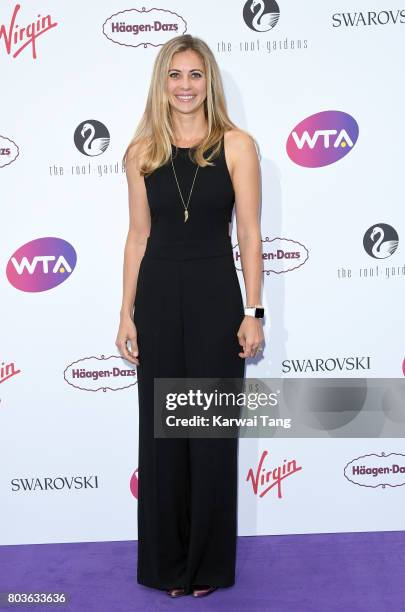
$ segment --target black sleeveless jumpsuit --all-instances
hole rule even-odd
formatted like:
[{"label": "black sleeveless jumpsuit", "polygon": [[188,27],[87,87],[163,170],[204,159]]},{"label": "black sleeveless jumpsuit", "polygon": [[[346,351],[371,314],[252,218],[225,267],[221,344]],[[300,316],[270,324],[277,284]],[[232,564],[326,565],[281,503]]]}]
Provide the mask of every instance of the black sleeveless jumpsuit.
[{"label": "black sleeveless jumpsuit", "polygon": [[[237,438],[154,438],[153,377],[235,377],[243,379],[245,362],[238,354],[242,349],[236,335],[244,316],[243,300],[234,262],[229,230],[235,195],[225,159],[223,138],[220,156],[213,160],[215,166],[199,168],[189,204],[189,219],[184,223],[184,209],[170,162],[144,178],[151,215],[151,231],[139,270],[134,308],[134,322],[137,329],[140,364],[137,368],[139,412],[138,499],[138,553],[137,582],[160,590],[184,586],[189,594],[193,585],[232,586],[235,580],[237,521]],[[189,157],[189,149],[172,146],[173,162],[184,201],[188,198],[196,167]]]}]

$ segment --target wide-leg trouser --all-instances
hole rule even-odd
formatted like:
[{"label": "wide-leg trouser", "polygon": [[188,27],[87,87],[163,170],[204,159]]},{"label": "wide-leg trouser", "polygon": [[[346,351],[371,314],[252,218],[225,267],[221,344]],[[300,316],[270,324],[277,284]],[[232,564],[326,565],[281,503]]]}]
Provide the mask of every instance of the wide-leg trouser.
[{"label": "wide-leg trouser", "polygon": [[140,265],[135,302],[134,321],[137,329],[140,364],[137,368],[139,409],[138,502],[138,556],[137,581],[146,586],[162,589],[184,586],[189,594],[193,584],[208,584],[220,587],[232,586],[235,580],[237,521],[237,464],[238,438],[154,438],[154,377],[226,377],[243,379],[245,362],[238,354],[242,349],[236,335],[244,316],[243,301],[232,254],[183,259],[150,255],[147,249]]}]

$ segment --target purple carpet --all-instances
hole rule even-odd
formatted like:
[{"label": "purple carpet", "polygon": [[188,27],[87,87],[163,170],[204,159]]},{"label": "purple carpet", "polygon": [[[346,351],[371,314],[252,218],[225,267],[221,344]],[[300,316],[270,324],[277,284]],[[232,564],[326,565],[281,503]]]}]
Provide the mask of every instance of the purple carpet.
[{"label": "purple carpet", "polygon": [[238,553],[236,583],[233,587],[218,590],[206,598],[195,599],[191,595],[172,600],[164,592],[138,585],[136,581],[136,541],[5,546],[0,547],[0,592],[16,591],[33,592],[65,592],[71,597],[67,605],[51,606],[46,604],[5,606],[0,608],[18,611],[44,612],[53,610],[83,612],[116,612],[174,610],[215,610],[283,612],[405,612],[405,532],[361,533],[242,537],[238,538]]}]

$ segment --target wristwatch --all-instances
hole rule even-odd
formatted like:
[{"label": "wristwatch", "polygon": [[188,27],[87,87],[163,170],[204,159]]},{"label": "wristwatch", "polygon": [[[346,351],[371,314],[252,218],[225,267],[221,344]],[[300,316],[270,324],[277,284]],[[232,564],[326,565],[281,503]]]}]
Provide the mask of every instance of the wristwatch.
[{"label": "wristwatch", "polygon": [[264,316],[264,307],[261,305],[256,305],[252,306],[245,306],[244,311],[245,315],[251,316],[257,318],[263,318]]}]

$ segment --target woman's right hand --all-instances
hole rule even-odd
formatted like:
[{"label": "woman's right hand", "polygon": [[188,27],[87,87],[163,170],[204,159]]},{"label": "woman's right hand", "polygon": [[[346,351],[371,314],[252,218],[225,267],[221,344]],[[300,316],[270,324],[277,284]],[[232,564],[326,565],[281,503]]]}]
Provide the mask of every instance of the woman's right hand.
[{"label": "woman's right hand", "polygon": [[[115,344],[124,358],[129,361],[139,366],[139,363],[137,337],[137,331],[134,323],[130,316],[121,317],[119,328]],[[130,342],[130,349],[129,349],[126,342]]]}]

